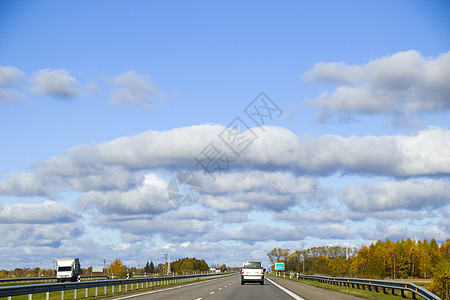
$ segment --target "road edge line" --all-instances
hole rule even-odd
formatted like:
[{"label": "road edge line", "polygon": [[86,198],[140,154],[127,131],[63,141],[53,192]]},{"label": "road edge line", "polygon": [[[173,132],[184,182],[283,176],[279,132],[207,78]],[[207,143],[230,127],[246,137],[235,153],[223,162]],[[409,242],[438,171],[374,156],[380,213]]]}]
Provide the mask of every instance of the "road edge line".
[{"label": "road edge line", "polygon": [[297,300],[307,300],[303,298],[296,294],[284,287],[276,283],[270,279],[268,278],[265,279],[267,280],[280,289],[292,297]]}]

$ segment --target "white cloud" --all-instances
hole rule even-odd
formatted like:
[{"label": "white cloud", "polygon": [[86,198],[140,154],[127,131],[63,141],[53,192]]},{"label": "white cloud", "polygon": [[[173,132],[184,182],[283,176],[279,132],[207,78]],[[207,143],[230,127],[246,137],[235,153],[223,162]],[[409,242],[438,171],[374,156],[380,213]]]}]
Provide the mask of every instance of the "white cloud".
[{"label": "white cloud", "polygon": [[231,212],[227,212],[217,215],[217,220],[224,223],[244,223],[248,221],[248,216],[247,212],[233,211]]},{"label": "white cloud", "polygon": [[0,224],[0,230],[3,234],[0,237],[0,244],[4,247],[13,247],[29,245],[30,246],[38,246],[59,247],[64,240],[70,240],[81,236],[84,232],[84,226],[79,223],[62,223],[58,224]]},{"label": "white cloud", "polygon": [[40,224],[63,223],[70,223],[76,221],[77,217],[76,211],[70,206],[66,204],[48,200],[43,203],[39,204],[18,203],[14,204],[4,204],[0,205],[0,224],[16,224],[20,223],[29,224]]},{"label": "white cloud", "polygon": [[151,237],[159,234],[165,241],[178,243],[187,241],[199,240],[204,235],[211,231],[214,227],[211,223],[211,212],[201,209],[185,209],[174,211],[170,211],[152,216],[147,214],[137,215],[129,215],[107,214],[96,215],[92,225],[108,228],[118,228],[124,233],[139,236]]},{"label": "white cloud", "polygon": [[168,182],[154,174],[146,174],[144,181],[133,189],[125,190],[99,191],[92,191],[84,193],[80,198],[79,205],[82,208],[94,208],[106,214],[120,214],[124,215],[131,214],[154,214],[168,211],[175,208],[173,204],[170,203],[167,192],[167,188]]},{"label": "white cloud", "polygon": [[145,74],[140,75],[133,70],[131,70],[115,76],[112,80],[113,89],[111,93],[111,103],[115,105],[125,105],[133,103],[143,108],[147,109],[152,108],[152,105],[155,99],[160,98],[162,94],[155,85],[149,75]]},{"label": "white cloud", "polygon": [[17,90],[16,85],[21,82],[25,79],[25,73],[19,69],[11,66],[0,66],[0,103],[5,103],[17,101],[21,98],[21,93]]},{"label": "white cloud", "polygon": [[31,92],[44,96],[46,96],[61,100],[69,100],[77,96],[79,92],[79,88],[77,80],[71,76],[69,72],[65,70],[57,70],[43,69],[39,71],[34,73],[31,81],[33,85],[30,89]]},{"label": "white cloud", "polygon": [[351,186],[347,186],[341,189],[339,198],[344,203],[352,210],[364,212],[372,212],[402,209],[414,210],[444,207],[450,203],[450,183],[446,180],[429,179],[425,180],[410,180],[401,181],[384,182],[373,184],[366,184]]},{"label": "white cloud", "polygon": [[349,65],[343,62],[335,63],[317,63],[312,69],[305,73],[304,78],[308,80],[322,80],[339,84],[333,92],[323,92],[319,98],[310,102],[328,112],[361,113],[367,114],[382,113],[392,114],[399,111],[412,112],[429,112],[446,110],[450,109],[450,86],[447,81],[450,76],[450,52],[444,53],[435,58],[422,57],[420,53],[414,50],[394,53],[393,55],[376,59],[364,65]]},{"label": "white cloud", "polygon": [[29,173],[25,172],[20,174],[16,173],[11,173],[6,175],[0,182],[0,194],[6,195],[23,196],[45,196],[49,194],[51,188],[46,185],[45,181],[34,173]]},{"label": "white cloud", "polygon": [[[444,175],[450,174],[450,131],[440,127],[430,127],[410,135],[358,136],[343,137],[338,135],[323,135],[316,138],[310,137],[298,137],[284,127],[265,127],[265,133],[244,151],[230,166],[230,173],[216,174],[219,178],[213,186],[208,184],[208,175],[204,176],[205,190],[215,197],[226,197],[229,191],[246,193],[246,203],[238,204],[240,210],[252,203],[251,198],[266,195],[279,195],[279,200],[286,204],[293,203],[298,199],[306,199],[319,200],[327,197],[328,190],[324,188],[314,179],[297,175],[302,174],[326,176],[334,173],[363,174],[399,177]],[[0,193],[11,195],[34,195],[51,194],[54,189],[71,189],[85,191],[128,190],[142,183],[141,171],[153,169],[202,173],[203,169],[194,160],[209,142],[214,140],[225,127],[218,125],[198,125],[165,131],[149,131],[130,137],[124,137],[96,145],[83,145],[72,148],[40,164],[35,173],[8,174],[0,183]],[[218,147],[226,152],[226,146],[218,143]],[[215,200],[206,198],[205,201]],[[12,183],[17,189],[12,188]]]},{"label": "white cloud", "polygon": [[367,240],[374,240],[372,241],[389,239],[394,241],[404,239],[408,237],[414,236],[414,234],[408,230],[408,228],[394,224],[382,224],[378,223],[375,228],[367,227],[362,228],[357,232],[361,237]]},{"label": "white cloud", "polygon": [[[337,135],[323,135],[317,138],[307,137],[300,138],[285,128],[271,126],[265,128],[265,133],[252,144],[242,153],[241,157],[231,164],[230,168],[243,168],[274,171],[279,169],[303,173],[325,175],[341,171],[348,173],[361,173],[394,176],[418,176],[450,174],[450,154],[447,150],[450,146],[450,131],[440,127],[429,127],[411,135],[373,136],[358,137],[354,136],[344,137]],[[215,140],[224,127],[219,125],[199,125],[164,131],[148,131],[135,136],[121,138],[94,146],[87,146],[70,150],[73,157],[89,157],[103,164],[113,164],[133,169],[158,168],[168,168],[202,170],[195,162],[193,158],[198,157],[209,142]],[[223,151],[227,149],[225,145],[217,144]],[[225,175],[223,180],[228,180]]]}]

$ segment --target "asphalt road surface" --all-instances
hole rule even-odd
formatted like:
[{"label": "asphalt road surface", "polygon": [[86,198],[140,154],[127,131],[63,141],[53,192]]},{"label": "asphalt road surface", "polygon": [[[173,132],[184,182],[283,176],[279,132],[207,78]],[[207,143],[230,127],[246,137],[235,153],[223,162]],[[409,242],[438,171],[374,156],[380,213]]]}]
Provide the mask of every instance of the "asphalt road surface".
[{"label": "asphalt road surface", "polygon": [[313,287],[295,282],[286,279],[282,279],[271,276],[266,276],[264,286],[257,283],[247,283],[244,285],[240,285],[240,275],[238,275],[183,285],[128,295],[111,298],[117,300],[133,300],[156,299],[166,300],[171,299],[204,300],[208,299],[215,300],[242,299],[275,299],[283,300],[287,299],[306,300],[355,299],[360,299],[354,297]]}]

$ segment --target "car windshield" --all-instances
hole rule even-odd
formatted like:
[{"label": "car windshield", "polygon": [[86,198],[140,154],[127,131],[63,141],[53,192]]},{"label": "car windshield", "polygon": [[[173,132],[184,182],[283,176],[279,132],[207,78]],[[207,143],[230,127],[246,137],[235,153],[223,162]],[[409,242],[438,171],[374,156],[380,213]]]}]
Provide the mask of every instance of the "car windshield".
[{"label": "car windshield", "polygon": [[71,267],[69,266],[65,266],[67,267],[60,267],[59,266],[58,271],[71,271]]},{"label": "car windshield", "polygon": [[261,263],[259,262],[245,262],[244,267],[246,269],[260,269],[261,267]]}]

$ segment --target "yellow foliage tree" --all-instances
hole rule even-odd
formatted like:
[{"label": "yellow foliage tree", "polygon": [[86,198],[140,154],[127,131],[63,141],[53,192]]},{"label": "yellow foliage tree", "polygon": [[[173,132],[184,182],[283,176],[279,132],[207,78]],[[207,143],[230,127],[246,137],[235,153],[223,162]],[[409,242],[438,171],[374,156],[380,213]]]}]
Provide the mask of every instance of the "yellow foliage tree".
[{"label": "yellow foliage tree", "polygon": [[126,266],[122,263],[121,259],[116,259],[110,264],[109,269],[109,274],[117,276],[122,273],[126,272]]}]

